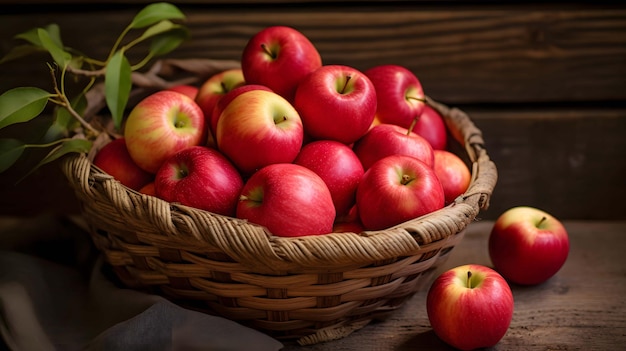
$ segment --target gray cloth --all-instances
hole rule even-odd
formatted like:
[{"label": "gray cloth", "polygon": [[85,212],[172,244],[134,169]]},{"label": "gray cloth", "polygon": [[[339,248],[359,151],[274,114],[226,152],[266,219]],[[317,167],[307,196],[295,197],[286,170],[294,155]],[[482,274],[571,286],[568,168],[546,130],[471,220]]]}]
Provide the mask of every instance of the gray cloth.
[{"label": "gray cloth", "polygon": [[127,289],[118,288],[101,273],[101,262],[97,262],[90,274],[85,274],[76,267],[59,263],[29,254],[19,253],[15,251],[0,251],[0,335],[5,343],[4,347],[15,351],[46,350],[95,350],[280,350],[283,345],[273,338],[229,320],[185,309],[161,297]]}]

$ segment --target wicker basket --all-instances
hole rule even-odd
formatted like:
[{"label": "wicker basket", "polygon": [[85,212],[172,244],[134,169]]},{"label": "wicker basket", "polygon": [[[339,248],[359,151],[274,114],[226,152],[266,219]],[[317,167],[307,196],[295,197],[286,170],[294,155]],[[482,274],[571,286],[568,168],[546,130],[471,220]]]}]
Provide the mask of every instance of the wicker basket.
[{"label": "wicker basket", "polygon": [[80,202],[93,241],[117,276],[125,286],[160,294],[185,307],[219,315],[257,329],[281,340],[296,339],[301,344],[311,344],[343,337],[398,308],[429,281],[431,273],[446,259],[449,252],[463,237],[466,226],[473,221],[481,209],[488,207],[489,199],[497,181],[497,169],[486,153],[481,132],[463,111],[431,101],[432,106],[442,114],[452,135],[466,148],[463,157],[472,162],[472,179],[469,189],[451,205],[432,213],[385,230],[356,233],[335,233],[319,236],[288,238],[274,236],[262,227],[245,221],[171,203],[130,190],[94,166],[87,155],[71,155],[62,160],[63,170]]}]

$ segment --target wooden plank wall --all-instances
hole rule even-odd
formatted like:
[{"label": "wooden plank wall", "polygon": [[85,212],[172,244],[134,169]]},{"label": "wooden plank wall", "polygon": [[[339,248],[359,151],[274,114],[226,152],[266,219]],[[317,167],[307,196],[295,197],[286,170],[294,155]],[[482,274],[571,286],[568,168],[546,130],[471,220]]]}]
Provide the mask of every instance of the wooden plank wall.
[{"label": "wooden plank wall", "polygon": [[[482,213],[481,218],[494,218],[510,206],[527,205],[543,208],[564,219],[626,219],[626,90],[626,6],[599,2],[519,2],[341,1],[174,1],[186,14],[193,38],[169,57],[187,58],[194,57],[237,60],[248,38],[268,25],[287,25],[299,29],[316,45],[326,64],[347,64],[362,70],[384,62],[405,65],[419,77],[427,94],[439,101],[465,109],[483,132],[489,153],[498,166],[499,180],[488,211]],[[5,0],[0,15],[0,55],[16,44],[11,36],[36,26],[58,22],[66,45],[83,49],[89,56],[104,57],[116,37],[146,1],[108,1],[86,6],[79,1],[69,0],[53,5],[32,5],[41,1],[26,0],[22,2]],[[14,86],[49,84],[47,71],[40,59],[8,63],[0,67],[0,93]],[[35,177],[14,188],[5,181],[1,211],[20,212],[30,205],[18,189],[43,187]],[[42,199],[41,203],[55,203],[56,197],[52,195],[48,202]]]}]

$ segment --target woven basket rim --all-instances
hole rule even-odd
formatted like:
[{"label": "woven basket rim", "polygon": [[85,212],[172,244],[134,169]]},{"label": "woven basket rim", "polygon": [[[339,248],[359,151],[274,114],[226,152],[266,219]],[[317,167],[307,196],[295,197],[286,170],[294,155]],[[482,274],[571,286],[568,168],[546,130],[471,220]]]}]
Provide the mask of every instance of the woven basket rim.
[{"label": "woven basket rim", "polygon": [[[165,201],[130,189],[94,165],[93,156],[107,139],[97,139],[90,153],[66,155],[61,162],[62,169],[81,206],[92,240],[123,285],[133,288],[147,289],[194,308],[241,322],[280,338],[298,338],[298,344],[305,345],[341,338],[399,307],[429,279],[437,266],[447,259],[450,251],[463,239],[466,229],[482,209],[486,209],[497,181],[497,168],[487,155],[482,134],[464,111],[444,105],[427,97],[428,104],[440,113],[451,135],[464,149],[455,150],[471,163],[471,180],[467,191],[446,207],[387,229],[357,233],[336,233],[299,237],[282,237],[273,235],[264,227],[239,219]],[[156,64],[153,73],[135,78],[134,83],[139,86],[135,98],[152,90],[165,88],[173,83],[151,76],[160,71],[189,71],[195,80],[239,63],[193,59],[189,61],[169,61]],[[92,110],[97,110],[103,99],[102,92],[94,91]]]},{"label": "woven basket rim", "polygon": [[[464,112],[456,108],[450,108],[427,97],[429,104],[442,115],[452,135],[463,145],[472,164],[472,177],[468,190],[451,204],[439,210],[383,230],[327,234],[301,237],[283,237],[275,236],[262,226],[239,219],[220,215],[202,210],[168,202],[127,188],[94,165],[86,154],[70,155],[64,159],[62,166],[70,184],[75,190],[93,197],[94,201],[110,201],[117,210],[117,216],[146,217],[146,224],[156,228],[157,234],[144,236],[138,239],[161,246],[176,248],[182,246],[195,245],[200,248],[204,245],[213,249],[217,248],[236,261],[246,263],[268,273],[289,271],[309,267],[328,267],[357,265],[411,255],[426,245],[444,245],[447,238],[461,231],[474,220],[480,210],[488,208],[489,200],[497,180],[497,169],[487,154],[481,132]],[[102,187],[93,186],[102,182]]]}]

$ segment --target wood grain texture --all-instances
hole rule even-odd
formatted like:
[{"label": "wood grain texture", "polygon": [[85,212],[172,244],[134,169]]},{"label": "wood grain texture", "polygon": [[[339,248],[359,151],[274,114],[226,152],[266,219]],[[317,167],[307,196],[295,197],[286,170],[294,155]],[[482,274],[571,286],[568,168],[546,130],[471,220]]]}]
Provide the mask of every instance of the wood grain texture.
[{"label": "wood grain texture", "polygon": [[[369,1],[357,4],[351,1],[339,2],[264,1],[236,2],[195,0],[177,3],[187,15],[192,39],[170,56],[182,58],[195,57],[236,60],[250,37],[265,26],[281,24],[293,26],[305,33],[319,49],[326,63],[347,64],[363,69],[379,64],[394,63],[407,66],[418,75],[427,94],[439,101],[466,110],[483,132],[489,152],[498,167],[499,179],[489,209],[482,218],[493,219],[504,209],[519,204],[538,206],[568,219],[626,219],[626,184],[623,180],[626,170],[623,156],[626,152],[626,25],[626,6],[597,2],[552,3],[494,2]],[[59,24],[66,45],[83,49],[88,55],[103,59],[117,35],[147,1],[105,2],[93,8],[78,1],[56,2],[55,6],[38,7],[39,12],[21,2],[7,0],[0,15],[0,56],[17,44],[12,38],[15,34],[54,22]],[[49,89],[51,84],[43,55],[0,65],[0,93],[12,87],[34,85]],[[27,197],[14,201],[27,189],[40,189],[36,179],[13,187],[14,174],[0,175],[0,191],[7,194],[0,203],[0,209],[15,213],[35,211]],[[61,195],[48,187],[41,209],[47,209]],[[139,56],[131,53],[131,61],[138,62]]]},{"label": "wood grain texture", "polygon": [[[346,64],[365,69],[378,64],[391,63],[405,65],[417,74],[428,93],[439,100],[454,103],[468,103],[582,101],[613,101],[626,99],[626,17],[626,8],[593,5],[562,6],[535,4],[488,4],[441,6],[395,2],[391,6],[371,2],[363,4],[335,6],[321,3],[316,5],[224,6],[200,3],[179,5],[188,16],[188,22],[193,38],[172,55],[178,57],[205,57],[221,59],[238,59],[249,37],[264,27],[272,25],[288,25],[298,28],[313,41],[327,64]],[[91,12],[76,4],[71,12],[21,13],[14,15],[6,12],[0,15],[0,53],[5,53],[13,45],[12,36],[33,27],[55,22],[61,26],[66,45],[83,49],[87,54],[102,58],[115,39],[136,12],[138,7],[115,7],[112,11],[104,8]],[[45,66],[25,61],[6,65],[0,84],[0,92],[15,84],[49,84]]]},{"label": "wood grain texture", "polygon": [[[263,1],[193,0],[176,2],[187,15],[192,39],[170,56],[237,59],[250,36],[265,26],[278,24],[296,27],[314,41],[326,63],[348,64],[363,69],[382,63],[404,64],[418,75],[427,93],[438,101],[465,109],[482,131],[491,157],[498,167],[499,179],[488,210],[482,213],[440,271],[465,263],[490,264],[486,243],[494,219],[504,210],[515,205],[530,205],[542,208],[565,220],[572,242],[570,256],[562,270],[548,282],[534,287],[513,286],[515,311],[511,327],[499,344],[489,350],[621,350],[626,344],[626,259],[624,255],[626,224],[626,161],[626,5],[605,2],[539,3],[512,2],[420,1]],[[138,9],[150,0],[108,1],[93,6],[79,0],[70,0],[42,6],[46,1],[24,0],[0,0],[0,57],[17,44],[11,37],[33,27],[59,23],[66,45],[82,49],[89,55],[101,58]],[[284,351],[366,350],[452,350],[432,332],[425,309],[426,291],[421,291],[385,320],[373,323],[343,339],[309,347],[287,346]],[[21,174],[14,172],[0,175],[0,213],[27,216],[45,212],[66,214],[78,209],[56,165],[48,165],[20,184],[14,184]],[[42,56],[0,65],[0,93],[15,86],[33,85],[49,88],[51,83]],[[618,219],[612,222],[582,221],[578,219]]]},{"label": "wood grain texture", "polygon": [[622,199],[626,198],[626,163],[623,158],[626,153],[626,109],[521,108],[516,110],[486,110],[467,108],[467,112],[482,131],[490,156],[498,168],[498,183],[493,194],[489,210],[482,214],[484,218],[494,218],[508,208],[520,205],[528,205],[542,208],[561,218],[576,219],[624,219],[624,207]]},{"label": "wood grain texture", "polygon": [[[571,248],[567,261],[559,272],[545,283],[535,286],[525,286],[511,285],[515,303],[513,319],[507,333],[497,345],[488,349],[493,351],[518,350],[592,350],[599,351],[620,350],[626,343],[626,301],[623,297],[626,293],[626,258],[622,253],[626,240],[626,222],[565,221],[564,225],[570,234]],[[363,349],[380,351],[387,350],[401,351],[406,350],[454,350],[436,337],[430,326],[426,312],[426,290],[416,295],[386,320],[373,323],[343,339],[306,347],[299,347],[289,343],[283,351],[322,351],[329,350],[338,351]],[[493,225],[493,221],[482,221],[470,225],[463,241],[454,248],[448,261],[439,269],[438,273],[456,266],[471,263],[491,266],[487,248],[488,237]]]},{"label": "wood grain texture", "polygon": [[[498,180],[490,202],[490,207],[478,215],[483,219],[495,219],[505,210],[513,206],[524,205],[539,207],[563,219],[625,219],[626,205],[623,200],[626,196],[626,163],[623,158],[626,153],[626,109],[526,109],[522,110],[496,109],[482,109],[473,107],[465,110],[482,132],[490,158],[495,162],[498,170]],[[18,167],[0,175],[0,213],[11,214],[35,214],[39,212],[50,211],[57,213],[78,211],[76,200],[71,194],[64,178],[56,164],[46,166],[21,182],[16,183],[24,173],[39,160],[33,156],[30,161],[19,162]],[[450,141],[450,148],[460,152],[460,145]],[[5,131],[0,133],[0,137],[9,137]]]},{"label": "wood grain texture", "polygon": [[[559,272],[545,283],[534,286],[511,285],[515,303],[514,315],[509,329],[501,341],[494,347],[487,349],[494,351],[515,351],[519,350],[538,351],[552,350],[611,351],[623,350],[626,340],[626,259],[622,249],[626,246],[626,221],[563,221],[570,237],[570,251],[567,261]],[[404,351],[414,350],[433,351],[454,350],[439,339],[432,330],[426,312],[426,290],[422,290],[384,320],[374,322],[342,339],[309,346],[298,346],[293,343],[287,343],[282,351],[352,351],[356,350],[379,351]],[[89,265],[84,264],[85,255],[76,255],[89,246],[85,233],[73,226],[67,220],[57,216],[44,215],[29,217],[0,216],[0,233],[6,234],[0,239],[0,249],[22,251],[78,267],[87,274]],[[494,221],[477,221],[469,226],[464,238],[451,252],[448,259],[424,286],[429,287],[432,280],[440,273],[455,266],[472,263],[491,266],[487,245],[488,237]]]}]

